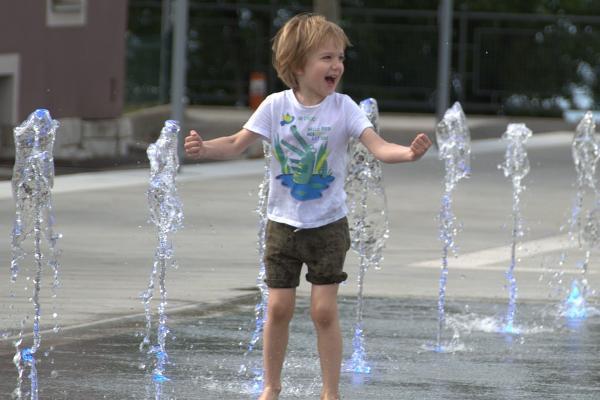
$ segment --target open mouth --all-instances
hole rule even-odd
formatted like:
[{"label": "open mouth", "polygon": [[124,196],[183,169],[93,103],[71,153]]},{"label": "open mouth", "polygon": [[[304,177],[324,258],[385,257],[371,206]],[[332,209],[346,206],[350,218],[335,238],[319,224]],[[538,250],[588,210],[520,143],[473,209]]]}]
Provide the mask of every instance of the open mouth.
[{"label": "open mouth", "polygon": [[332,85],[335,84],[336,80],[336,78],[332,76],[326,76],[325,78],[326,82]]}]

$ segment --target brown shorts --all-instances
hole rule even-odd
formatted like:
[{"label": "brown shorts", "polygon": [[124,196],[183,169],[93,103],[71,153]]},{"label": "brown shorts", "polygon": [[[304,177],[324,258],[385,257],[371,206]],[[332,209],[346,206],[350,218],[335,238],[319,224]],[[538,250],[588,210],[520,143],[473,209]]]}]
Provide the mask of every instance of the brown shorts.
[{"label": "brown shorts", "polygon": [[347,217],[318,228],[298,229],[292,226],[268,220],[266,235],[266,249],[265,253],[266,275],[265,282],[269,288],[293,288],[298,287],[302,265],[306,264],[308,268],[306,279],[313,284],[320,285],[341,283],[347,279],[347,274],[342,270],[346,254],[351,245]]}]

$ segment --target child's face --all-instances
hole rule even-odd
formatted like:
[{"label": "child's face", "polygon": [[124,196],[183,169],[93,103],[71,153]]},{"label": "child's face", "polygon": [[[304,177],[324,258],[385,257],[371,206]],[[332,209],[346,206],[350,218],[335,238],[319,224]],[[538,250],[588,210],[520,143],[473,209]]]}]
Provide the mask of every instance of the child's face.
[{"label": "child's face", "polygon": [[308,54],[306,63],[304,67],[296,73],[299,86],[297,90],[297,94],[301,102],[306,105],[312,105],[320,103],[324,98],[334,92],[344,72],[344,46],[333,40],[328,40]]}]

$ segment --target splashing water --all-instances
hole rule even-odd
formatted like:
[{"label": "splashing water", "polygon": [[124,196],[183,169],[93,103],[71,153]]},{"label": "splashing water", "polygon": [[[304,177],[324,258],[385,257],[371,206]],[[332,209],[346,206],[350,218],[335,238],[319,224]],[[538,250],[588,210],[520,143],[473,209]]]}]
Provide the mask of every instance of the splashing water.
[{"label": "splashing water", "polygon": [[[389,236],[389,223],[387,215],[387,202],[383,184],[383,176],[381,163],[357,140],[353,140],[349,146],[350,161],[345,186],[349,213],[351,242],[353,250],[359,255],[360,259],[359,273],[357,282],[358,288],[356,318],[353,340],[353,353],[351,359],[345,363],[344,370],[348,372],[365,373],[370,373],[371,369],[367,362],[366,358],[363,319],[364,306],[363,291],[364,280],[366,272],[371,265],[378,270],[383,257],[382,253],[386,240]],[[360,107],[373,125],[378,132],[378,107],[375,99],[369,98],[360,102]]]},{"label": "splashing water", "polygon": [[[162,384],[170,379],[164,375],[166,365],[170,362],[166,349],[166,339],[170,332],[167,323],[166,309],[167,301],[167,293],[165,285],[166,271],[168,267],[177,267],[174,259],[172,245],[169,234],[175,232],[182,227],[183,217],[182,204],[178,196],[175,179],[179,165],[177,154],[177,148],[178,136],[180,129],[177,121],[167,120],[157,141],[148,147],[147,152],[150,163],[150,172],[149,187],[147,194],[151,222],[157,227],[158,235],[158,243],[155,253],[155,259],[149,281],[148,288],[141,295],[146,317],[146,332],[139,349],[149,346],[147,354],[153,357],[152,381],[154,382],[155,398],[160,399],[162,395]],[[156,344],[151,345],[152,314],[151,307],[157,274],[158,278],[160,297],[160,302],[158,306],[158,323]]]},{"label": "splashing water", "polygon": [[[263,142],[263,150],[265,162],[263,180],[259,186],[258,197],[258,204],[256,210],[259,217],[257,240],[259,259],[259,272],[256,281],[256,285],[260,292],[260,300],[254,307],[255,316],[253,333],[244,355],[245,359],[255,348],[261,338],[267,316],[268,293],[268,288],[265,282],[266,272],[264,259],[266,244],[267,210],[267,205],[269,190],[271,151],[270,145],[266,142]],[[252,373],[252,379],[253,381],[249,390],[252,393],[260,393],[263,388],[263,372],[260,366],[250,366],[242,364],[239,372],[245,374]]]},{"label": "splashing water", "polygon": [[470,155],[471,151],[470,138],[470,134],[465,115],[458,101],[451,108],[446,111],[442,120],[438,124],[436,128],[436,137],[439,150],[439,159],[444,161],[445,165],[445,191],[450,193],[461,179],[469,177],[471,171],[470,164]]},{"label": "splashing water", "polygon": [[[445,169],[445,189],[442,199],[442,204],[439,216],[440,226],[440,239],[443,243],[441,271],[438,302],[438,323],[437,342],[430,349],[437,352],[445,352],[447,347],[442,344],[442,334],[445,324],[445,298],[448,269],[448,252],[457,253],[454,239],[459,229],[452,208],[452,193],[457,183],[462,179],[470,176],[470,133],[466,121],[465,115],[460,105],[457,101],[451,108],[447,110],[443,118],[436,127],[436,135],[439,152],[439,159],[444,161]],[[457,338],[452,338],[454,343]]]},{"label": "splashing water", "polygon": [[[39,350],[41,342],[40,327],[41,307],[39,299],[44,262],[51,268],[53,276],[52,297],[56,297],[56,290],[59,284],[59,271],[57,241],[61,236],[53,231],[54,221],[51,192],[53,186],[54,172],[53,146],[59,123],[52,119],[47,109],[37,109],[19,126],[14,129],[15,159],[12,181],[12,188],[16,211],[11,236],[12,261],[10,269],[12,283],[16,284],[22,263],[28,257],[24,245],[28,237],[33,237],[33,258],[35,266],[32,301],[34,310],[33,323],[33,342],[31,347],[20,349],[23,342],[23,331],[26,319],[22,320],[18,338],[15,343],[16,353],[13,360],[18,372],[17,387],[13,393],[14,397],[21,399],[23,395],[23,377],[26,365],[30,367],[29,375],[31,386],[30,396],[32,400],[38,398],[38,381],[35,354]],[[42,246],[44,238],[50,255],[42,254]],[[58,332],[58,326],[53,329]]]},{"label": "splashing water", "polygon": [[509,124],[502,138],[508,142],[505,157],[504,163],[498,166],[503,170],[505,177],[510,177],[512,182],[513,190],[512,214],[513,218],[513,222],[510,265],[506,275],[508,283],[509,298],[507,311],[502,331],[506,333],[517,333],[518,329],[514,327],[514,321],[516,312],[517,286],[514,270],[517,262],[516,255],[517,242],[524,236],[523,224],[520,206],[520,198],[525,186],[521,184],[523,178],[527,175],[530,169],[530,165],[525,147],[525,142],[532,136],[532,131],[523,124]]},{"label": "splashing water", "polygon": [[597,191],[595,179],[596,164],[600,156],[599,145],[595,133],[595,123],[593,113],[587,112],[576,128],[576,132],[572,144],[572,153],[577,174],[577,184],[578,188],[588,187],[594,191]]},{"label": "splashing water", "polygon": [[577,280],[573,280],[571,285],[571,289],[568,297],[565,302],[565,309],[564,314],[568,319],[581,320],[587,318],[587,311],[586,302],[584,297],[583,292]]},{"label": "splashing water", "polygon": [[[600,145],[595,134],[595,124],[592,112],[587,112],[577,126],[572,145],[572,151],[577,177],[577,191],[571,216],[569,236],[573,240],[577,239],[580,248],[585,250],[585,259],[577,263],[581,270],[581,281],[572,283],[570,293],[564,305],[565,310],[564,314],[567,318],[586,319],[586,313],[582,311],[586,309],[586,301],[589,290],[587,276],[587,271],[592,249],[600,245],[600,198],[595,180],[596,166],[600,156]],[[584,212],[584,198],[589,191],[594,197],[594,204],[591,210]]]}]

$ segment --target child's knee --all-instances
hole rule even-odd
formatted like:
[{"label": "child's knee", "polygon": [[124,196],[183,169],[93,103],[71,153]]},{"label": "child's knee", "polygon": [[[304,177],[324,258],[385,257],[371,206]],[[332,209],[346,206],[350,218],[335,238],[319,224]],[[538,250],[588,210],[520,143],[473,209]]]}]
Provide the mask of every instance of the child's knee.
[{"label": "child's knee", "polygon": [[267,314],[267,318],[274,322],[280,323],[284,322],[288,322],[292,319],[293,315],[294,309],[293,305],[278,303],[269,304]]},{"label": "child's knee", "polygon": [[318,327],[326,328],[336,322],[338,318],[337,309],[337,304],[322,304],[314,304],[311,308],[311,316],[314,324]]}]

